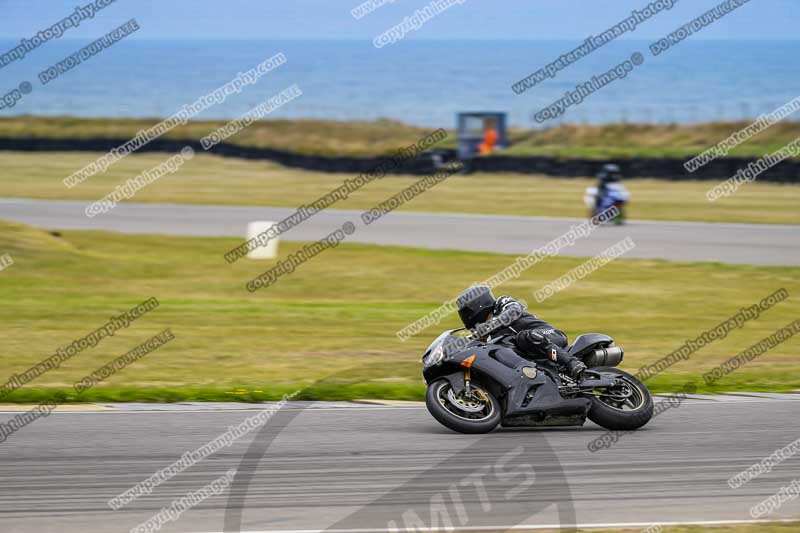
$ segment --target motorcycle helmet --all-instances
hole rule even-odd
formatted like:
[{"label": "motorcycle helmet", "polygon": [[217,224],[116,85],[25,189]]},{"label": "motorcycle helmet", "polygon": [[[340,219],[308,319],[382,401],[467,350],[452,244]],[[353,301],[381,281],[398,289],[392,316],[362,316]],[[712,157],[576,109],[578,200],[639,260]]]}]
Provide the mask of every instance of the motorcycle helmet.
[{"label": "motorcycle helmet", "polygon": [[602,182],[607,183],[617,182],[622,179],[622,175],[621,170],[619,166],[615,164],[604,164],[600,172],[597,176]]},{"label": "motorcycle helmet", "polygon": [[476,285],[466,290],[459,295],[456,300],[459,316],[462,322],[466,328],[472,329],[478,324],[485,321],[489,312],[495,308],[496,299],[492,293],[491,288],[485,285]]}]

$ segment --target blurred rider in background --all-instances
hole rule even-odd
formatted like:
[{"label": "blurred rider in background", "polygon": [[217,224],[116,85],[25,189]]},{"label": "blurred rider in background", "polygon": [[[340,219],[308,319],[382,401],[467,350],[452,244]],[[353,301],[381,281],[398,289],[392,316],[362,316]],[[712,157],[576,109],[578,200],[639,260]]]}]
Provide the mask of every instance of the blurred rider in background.
[{"label": "blurred rider in background", "polygon": [[620,183],[623,177],[619,166],[615,164],[605,164],[596,176],[599,180],[598,187],[598,192],[596,198],[596,211],[600,211],[606,197],[609,191],[609,185],[613,183]]}]

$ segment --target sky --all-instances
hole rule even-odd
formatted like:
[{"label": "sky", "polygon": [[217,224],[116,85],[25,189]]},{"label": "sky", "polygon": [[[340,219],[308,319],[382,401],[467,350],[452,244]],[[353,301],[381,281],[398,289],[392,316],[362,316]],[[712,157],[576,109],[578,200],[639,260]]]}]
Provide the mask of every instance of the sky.
[{"label": "sky", "polygon": [[[365,0],[118,0],[78,27],[70,30],[63,38],[96,38],[131,18],[136,18],[143,30],[132,34],[131,39],[249,39],[272,40],[299,39],[371,39],[428,4],[431,0],[387,0],[387,4],[357,21],[350,10]],[[413,35],[417,39],[488,39],[581,40],[592,34],[597,34],[627,17],[633,9],[641,9],[653,0],[463,0],[431,20]],[[800,38],[797,29],[800,24],[800,0],[753,0],[704,30],[697,39],[795,40]],[[32,35],[72,13],[77,5],[84,5],[93,0],[0,0],[0,38],[18,39]],[[718,4],[722,0],[676,0],[673,8],[657,15],[627,35],[627,39],[657,39]]]}]

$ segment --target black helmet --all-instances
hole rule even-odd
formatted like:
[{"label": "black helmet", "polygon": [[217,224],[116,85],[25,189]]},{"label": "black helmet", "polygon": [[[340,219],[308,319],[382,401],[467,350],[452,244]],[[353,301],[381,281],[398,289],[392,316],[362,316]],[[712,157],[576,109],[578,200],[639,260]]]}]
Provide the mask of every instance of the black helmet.
[{"label": "black helmet", "polygon": [[476,285],[466,290],[459,295],[456,300],[458,307],[458,313],[465,327],[472,329],[479,323],[484,321],[488,311],[494,308],[496,301],[492,293],[491,288],[485,285]]},{"label": "black helmet", "polygon": [[615,164],[605,164],[600,171],[597,176],[601,181],[606,182],[617,182],[622,179],[622,175],[621,170],[619,166]]}]

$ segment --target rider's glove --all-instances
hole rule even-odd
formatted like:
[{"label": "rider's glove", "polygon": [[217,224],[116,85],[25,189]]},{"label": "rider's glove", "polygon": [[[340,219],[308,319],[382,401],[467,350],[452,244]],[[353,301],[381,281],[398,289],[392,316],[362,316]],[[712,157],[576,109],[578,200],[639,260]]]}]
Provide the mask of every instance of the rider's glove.
[{"label": "rider's glove", "polygon": [[537,355],[545,355],[547,352],[546,348],[550,345],[551,341],[546,337],[540,333],[534,330],[524,330],[518,334],[517,339],[520,342],[532,351],[537,352]]}]

